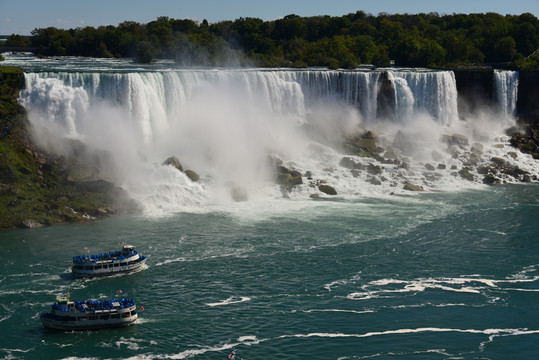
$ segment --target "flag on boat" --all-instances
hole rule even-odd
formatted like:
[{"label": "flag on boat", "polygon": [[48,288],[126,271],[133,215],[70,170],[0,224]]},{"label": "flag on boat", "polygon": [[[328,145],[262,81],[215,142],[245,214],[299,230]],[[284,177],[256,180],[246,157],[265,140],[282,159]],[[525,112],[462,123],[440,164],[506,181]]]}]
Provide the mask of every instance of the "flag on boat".
[{"label": "flag on boat", "polygon": [[145,310],[143,306],[142,305],[138,308],[143,312],[145,311]]},{"label": "flag on boat", "polygon": [[122,294],[123,292],[120,288],[118,291],[119,294]]},{"label": "flag on boat", "polygon": [[227,358],[233,360],[235,359],[235,350],[233,350],[228,356]]}]

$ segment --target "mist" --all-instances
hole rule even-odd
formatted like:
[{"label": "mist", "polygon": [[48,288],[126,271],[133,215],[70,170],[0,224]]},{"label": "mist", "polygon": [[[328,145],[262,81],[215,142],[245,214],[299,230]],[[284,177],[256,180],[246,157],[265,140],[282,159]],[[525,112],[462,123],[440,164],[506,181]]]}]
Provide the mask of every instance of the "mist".
[{"label": "mist", "polygon": [[[393,110],[385,111],[377,101],[379,72],[336,72],[320,70],[245,70],[190,70],[157,72],[28,74],[26,88],[21,95],[21,103],[27,108],[37,142],[52,152],[81,158],[97,169],[94,175],[110,179],[124,188],[151,213],[165,213],[214,204],[230,204],[234,202],[233,192],[241,191],[247,201],[272,201],[283,196],[277,184],[275,163],[267,159],[278,159],[287,168],[310,176],[289,191],[287,197],[304,200],[317,193],[317,184],[330,183],[341,197],[352,198],[402,192],[402,183],[414,182],[425,189],[449,189],[480,185],[480,176],[468,184],[454,173],[470,162],[470,154],[475,153],[474,163],[486,163],[494,156],[503,156],[525,168],[527,159],[519,156],[510,159],[504,146],[504,130],[513,123],[511,94],[504,98],[500,106],[485,106],[473,113],[458,113],[455,80],[451,72],[394,71],[388,73],[393,85]],[[376,137],[376,149],[386,160],[347,154],[343,145],[345,137],[370,130]],[[178,157],[184,169],[194,170],[201,178],[194,183],[185,173],[162,163],[170,156]],[[381,169],[376,173],[352,171],[342,165],[343,157],[351,155],[358,168],[369,166]],[[430,162],[439,168],[435,173],[424,173]],[[515,84],[513,79],[502,74],[507,84]],[[74,142],[83,146],[73,147]]]}]

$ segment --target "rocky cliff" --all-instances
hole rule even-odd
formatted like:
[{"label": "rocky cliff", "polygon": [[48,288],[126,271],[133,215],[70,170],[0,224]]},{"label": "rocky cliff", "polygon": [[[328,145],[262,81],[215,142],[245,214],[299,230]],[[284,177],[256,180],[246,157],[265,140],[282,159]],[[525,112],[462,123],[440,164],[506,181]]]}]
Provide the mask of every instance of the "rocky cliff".
[{"label": "rocky cliff", "polygon": [[24,74],[20,69],[9,67],[0,67],[0,229],[8,229],[16,227],[34,227],[65,222],[86,222],[110,215],[125,212],[136,211],[137,206],[130,201],[123,190],[106,180],[92,177],[92,171],[85,165],[76,160],[53,155],[45,152],[35,146],[30,135],[28,122],[24,108],[16,102],[20,90],[24,85]]}]

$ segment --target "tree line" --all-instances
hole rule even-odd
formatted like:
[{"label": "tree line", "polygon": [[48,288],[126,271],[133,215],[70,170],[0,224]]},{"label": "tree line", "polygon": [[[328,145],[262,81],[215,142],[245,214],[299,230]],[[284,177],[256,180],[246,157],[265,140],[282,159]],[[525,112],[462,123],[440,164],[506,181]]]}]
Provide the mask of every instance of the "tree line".
[{"label": "tree line", "polygon": [[137,62],[148,63],[158,59],[173,59],[181,66],[221,66],[250,65],[268,67],[298,67],[321,66],[332,68],[354,68],[361,64],[372,64],[376,66],[389,66],[392,59],[397,66],[418,67],[503,66],[521,69],[539,69],[539,20],[531,13],[504,16],[494,13],[440,15],[436,13],[420,14],[379,14],[375,16],[360,11],[339,17],[324,16],[302,17],[293,14],[277,20],[266,21],[250,17],[210,24],[205,20],[201,22],[160,17],[146,25],[128,20],[116,26],[85,27],[66,30],[52,27],[33,29],[30,38],[12,34],[5,43],[6,46],[31,46],[39,49],[39,54],[46,56],[66,55],[100,57],[133,57]]}]

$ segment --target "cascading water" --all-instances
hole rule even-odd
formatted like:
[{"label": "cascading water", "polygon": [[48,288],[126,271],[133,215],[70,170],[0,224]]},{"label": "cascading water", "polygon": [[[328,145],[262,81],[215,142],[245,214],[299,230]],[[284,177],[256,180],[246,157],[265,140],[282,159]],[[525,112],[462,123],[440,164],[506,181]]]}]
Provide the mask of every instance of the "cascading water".
[{"label": "cascading water", "polygon": [[[105,71],[78,71],[33,72],[26,73],[26,87],[19,99],[28,111],[38,141],[61,153],[58,139],[68,138],[79,140],[89,148],[107,152],[110,164],[103,174],[125,188],[152,213],[199,209],[200,205],[231,203],[230,188],[242,188],[252,202],[283,198],[275,179],[274,168],[269,166],[268,155],[280,158],[285,166],[309,175],[286,196],[297,199],[306,199],[318,192],[317,183],[328,183],[344,198],[402,193],[404,183],[414,183],[425,189],[451,189],[482,185],[478,173],[472,183],[457,176],[457,171],[470,162],[469,151],[475,142],[484,147],[476,162],[488,162],[492,156],[505,156],[508,150],[500,148],[501,133],[489,133],[490,126],[476,119],[465,122],[458,119],[456,80],[452,71],[400,70],[396,69],[344,71],[312,70],[265,70],[261,69]],[[343,139],[361,127],[375,131],[378,150],[386,159],[349,155],[343,149]],[[514,109],[515,72],[497,72],[501,86],[497,87],[502,110],[500,116],[504,117]],[[184,166],[199,173],[202,179],[195,184],[175,168],[161,165],[171,155],[177,156]],[[358,171],[342,165],[343,157],[352,158],[359,168],[372,167],[381,169],[376,172]],[[534,166],[520,154],[514,160],[524,169]],[[460,133],[466,140],[459,144],[446,141]],[[437,167],[436,171],[424,171],[426,167]]]},{"label": "cascading water", "polygon": [[427,113],[443,125],[449,126],[458,120],[457,97],[455,78],[453,72],[447,71],[396,71],[392,72],[394,79],[403,79],[405,86],[396,86],[397,92],[397,104],[399,109],[399,114],[405,113],[408,117],[412,114],[420,112]]},{"label": "cascading water", "polygon": [[494,82],[495,100],[499,107],[502,114],[508,117],[515,115],[517,101],[518,89],[519,73],[516,71],[505,71],[495,70],[493,80]]}]

